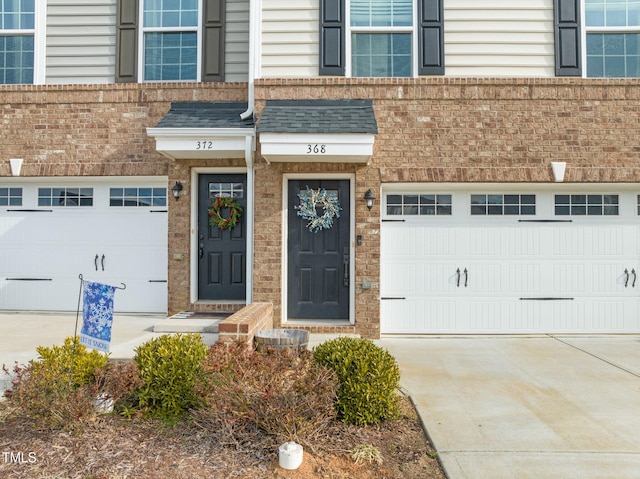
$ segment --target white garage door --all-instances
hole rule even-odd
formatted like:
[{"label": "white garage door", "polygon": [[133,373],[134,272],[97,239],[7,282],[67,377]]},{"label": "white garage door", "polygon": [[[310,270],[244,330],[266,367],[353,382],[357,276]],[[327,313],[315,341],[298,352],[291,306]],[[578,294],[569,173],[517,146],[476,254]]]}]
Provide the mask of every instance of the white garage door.
[{"label": "white garage door", "polygon": [[507,185],[472,191],[465,191],[419,188],[392,186],[385,188],[383,198],[381,274],[381,329],[383,333],[423,334],[430,333],[639,333],[640,268],[639,188],[611,191],[611,186],[587,192],[556,184],[545,191]]},{"label": "white garage door", "polygon": [[167,197],[166,178],[125,179],[111,178],[104,179],[50,179],[46,181],[0,184],[0,309],[27,310],[76,311],[80,287],[79,274],[85,279],[119,286],[123,282],[127,289],[117,292],[114,305],[117,312],[165,312],[167,307]]}]

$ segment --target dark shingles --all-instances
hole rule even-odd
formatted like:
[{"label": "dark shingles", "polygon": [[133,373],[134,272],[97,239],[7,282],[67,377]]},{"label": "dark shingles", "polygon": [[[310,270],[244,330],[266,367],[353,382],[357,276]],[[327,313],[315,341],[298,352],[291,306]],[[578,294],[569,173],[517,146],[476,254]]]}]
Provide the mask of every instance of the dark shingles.
[{"label": "dark shingles", "polygon": [[282,133],[322,133],[326,134],[341,133],[377,133],[377,125],[371,100],[275,100],[267,102],[257,127],[257,132]]},{"label": "dark shingles", "polygon": [[251,128],[255,125],[253,119],[243,121],[240,116],[247,108],[247,103],[222,103],[200,102],[186,102],[182,103],[172,103],[169,111],[156,126],[156,128]]}]

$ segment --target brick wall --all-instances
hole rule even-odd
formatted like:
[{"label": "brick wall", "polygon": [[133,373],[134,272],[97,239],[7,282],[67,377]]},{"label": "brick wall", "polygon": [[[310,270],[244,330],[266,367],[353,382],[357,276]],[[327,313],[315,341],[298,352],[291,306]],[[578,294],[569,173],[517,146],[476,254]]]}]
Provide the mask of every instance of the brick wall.
[{"label": "brick wall", "polygon": [[[551,161],[567,162],[565,182],[637,182],[640,178],[640,80],[530,79],[421,78],[417,79],[350,79],[329,77],[302,79],[264,79],[256,81],[256,108],[258,117],[268,99],[372,99],[378,124],[373,157],[369,165],[277,164],[266,165],[258,154],[256,180],[256,295],[259,300],[273,302],[276,325],[280,320],[281,274],[279,269],[282,238],[280,210],[282,203],[282,174],[286,172],[350,172],[356,175],[356,235],[363,235],[364,247],[356,247],[356,285],[369,280],[375,287],[370,290],[356,289],[356,332],[368,337],[379,337],[379,283],[380,187],[386,182],[552,182]],[[362,198],[369,187],[379,197],[370,213],[364,206]]]},{"label": "brick wall", "polygon": [[11,85],[0,86],[0,105],[2,133],[0,137],[0,176],[11,176],[8,158],[24,158],[21,176],[95,176],[118,175],[167,175],[169,160],[156,152],[154,140],[146,135],[146,128],[155,126],[167,111],[172,101],[246,101],[246,85],[229,83],[146,83],[142,84],[96,85],[51,85],[47,86]]}]

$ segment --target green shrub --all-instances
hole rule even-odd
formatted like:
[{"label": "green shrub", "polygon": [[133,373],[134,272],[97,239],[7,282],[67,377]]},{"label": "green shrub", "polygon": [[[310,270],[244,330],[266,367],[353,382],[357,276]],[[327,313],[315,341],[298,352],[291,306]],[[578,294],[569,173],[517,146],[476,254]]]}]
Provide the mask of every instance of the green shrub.
[{"label": "green shrub", "polygon": [[226,432],[232,442],[237,443],[249,442],[247,435],[259,429],[274,437],[279,442],[294,440],[303,444],[311,444],[322,434],[335,417],[335,402],[338,382],[334,372],[316,363],[309,351],[270,348],[254,351],[244,345],[237,344],[233,345],[216,344],[209,351],[205,367],[206,379],[204,392],[207,407],[196,415],[199,422],[208,422],[217,433]]},{"label": "green shrub", "polygon": [[206,356],[207,348],[199,334],[176,334],[174,335],[164,335],[149,341],[136,348],[134,360],[138,367],[143,384],[137,391],[138,406],[146,409],[150,415],[167,420],[177,419],[190,409],[199,406],[200,400],[196,393],[195,388],[202,378],[202,363]]},{"label": "green shrub", "polygon": [[[37,348],[39,359],[30,361],[28,365],[15,365],[11,372],[4,368],[5,373],[12,375],[11,389],[5,394],[21,414],[34,420],[38,426],[50,428],[72,428],[81,420],[92,417],[95,413],[93,406],[95,395],[94,383],[96,376],[107,365],[107,356],[96,351],[90,351],[84,346],[80,344],[77,338],[67,337],[62,346],[45,347],[41,346]],[[73,356],[73,371],[71,369]]]},{"label": "green shrub", "polygon": [[346,423],[359,425],[376,424],[384,420],[397,417],[399,413],[399,397],[397,393],[400,379],[400,372],[395,359],[385,350],[369,340],[346,337],[341,337],[321,344],[313,349],[313,356],[318,363],[334,370],[339,380],[338,399],[336,406],[338,418]]},{"label": "green shrub", "polygon": [[66,373],[70,375],[71,380],[73,386],[87,385],[93,382],[97,370],[104,367],[107,363],[108,359],[108,355],[99,352],[95,350],[89,350],[79,342],[78,336],[65,338],[63,345],[48,347],[40,346],[36,348],[38,355],[38,360],[32,361],[34,369],[34,374],[51,374],[58,373],[62,374]]}]

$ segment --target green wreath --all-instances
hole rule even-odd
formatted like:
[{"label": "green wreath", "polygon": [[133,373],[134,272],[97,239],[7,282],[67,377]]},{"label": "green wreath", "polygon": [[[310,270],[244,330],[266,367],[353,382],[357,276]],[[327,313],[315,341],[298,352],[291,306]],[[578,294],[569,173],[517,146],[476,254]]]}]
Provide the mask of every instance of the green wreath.
[{"label": "green wreath", "polygon": [[[212,204],[208,211],[210,218],[209,222],[211,226],[215,226],[219,228],[223,231],[226,229],[231,229],[236,226],[242,212],[242,208],[233,197],[217,197],[212,200]],[[228,217],[225,217],[221,214],[224,209],[229,209],[229,213]]]}]

